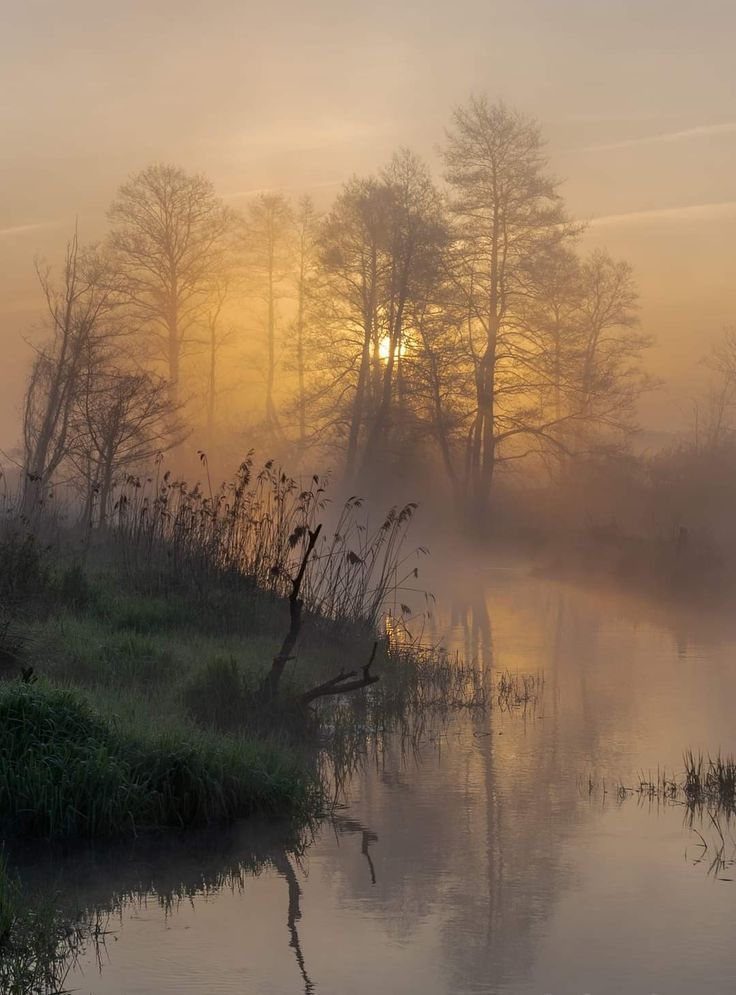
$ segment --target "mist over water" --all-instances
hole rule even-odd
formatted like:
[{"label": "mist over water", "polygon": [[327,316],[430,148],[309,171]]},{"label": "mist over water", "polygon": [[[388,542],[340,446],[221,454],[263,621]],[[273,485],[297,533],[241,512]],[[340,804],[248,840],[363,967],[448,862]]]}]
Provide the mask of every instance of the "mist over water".
[{"label": "mist over water", "polygon": [[[715,871],[682,806],[617,796],[617,784],[634,785],[655,769],[680,770],[685,747],[715,753],[731,741],[736,635],[730,622],[704,621],[613,593],[587,591],[531,576],[518,564],[459,570],[455,583],[439,593],[433,633],[494,669],[545,674],[541,700],[527,711],[456,717],[412,753],[390,738],[350,783],[344,808],[320,827],[301,859],[289,858],[299,889],[298,914],[290,916],[289,876],[278,853],[278,832],[265,831],[263,867],[255,875],[247,871],[248,835],[245,828],[208,843],[206,862],[215,866],[218,851],[228,866],[242,849],[247,865],[242,881],[197,893],[166,913],[157,904],[155,890],[142,902],[126,905],[103,954],[102,972],[90,955],[70,980],[82,992],[358,992],[391,991],[527,993],[708,993],[727,995],[736,969],[730,927],[733,899],[730,868]],[[182,878],[197,864],[197,849],[170,860],[163,842],[161,856],[173,878],[182,859]],[[692,822],[713,849],[717,836],[704,813]],[[94,881],[105,880],[104,856],[95,867]],[[735,849],[726,825],[730,859]]]},{"label": "mist over water", "polygon": [[0,662],[0,995],[216,995],[385,995],[730,995],[736,987],[733,923],[736,894],[736,529],[735,64],[733,2],[439,0],[185,3],[7,1],[0,38]]}]

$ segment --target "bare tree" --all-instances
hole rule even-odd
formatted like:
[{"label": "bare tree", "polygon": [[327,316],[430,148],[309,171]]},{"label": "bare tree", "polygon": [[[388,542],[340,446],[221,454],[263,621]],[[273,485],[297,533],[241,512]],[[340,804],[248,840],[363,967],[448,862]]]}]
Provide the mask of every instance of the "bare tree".
[{"label": "bare tree", "polygon": [[705,398],[695,402],[694,409],[693,444],[696,451],[708,451],[716,453],[733,440],[736,427],[734,416],[736,409],[736,329],[731,327],[724,330],[720,339],[714,344],[705,360],[705,366],[715,375],[708,388]]},{"label": "bare tree", "polygon": [[237,329],[226,320],[225,308],[232,291],[234,280],[234,271],[229,268],[223,268],[214,281],[212,294],[206,316],[205,343],[207,358],[205,397],[205,427],[207,444],[210,449],[214,448],[218,439],[218,400],[222,393],[220,370],[222,351],[235,339]]},{"label": "bare tree", "polygon": [[87,523],[94,524],[95,501],[98,524],[104,524],[109,517],[112,494],[121,477],[150,462],[153,457],[174,447],[185,438],[187,433],[180,416],[181,410],[171,403],[166,380],[149,372],[134,371],[108,366],[89,370],[83,390],[77,393],[74,418],[78,427],[70,457],[86,484],[84,516]]},{"label": "bare tree", "polygon": [[396,154],[381,176],[389,206],[379,306],[379,356],[382,364],[376,387],[376,402],[371,416],[364,448],[363,469],[369,471],[378,454],[379,446],[385,450],[392,430],[406,421],[408,392],[404,358],[414,346],[416,317],[424,311],[439,283],[444,251],[449,239],[442,202],[425,165],[411,152],[403,150]]},{"label": "bare tree", "polygon": [[26,389],[23,417],[25,483],[23,494],[23,513],[30,514],[74,444],[75,422],[73,416],[82,386],[99,357],[107,340],[118,331],[110,319],[120,301],[104,255],[92,250],[82,252],[76,231],[68,244],[62,276],[58,285],[52,281],[50,271],[37,265],[37,272],[46,303],[50,328],[49,339],[37,352]]},{"label": "bare tree", "polygon": [[324,352],[329,352],[332,360],[319,387],[320,399],[324,401],[331,430],[344,438],[345,475],[349,478],[355,471],[361,435],[371,403],[372,373],[380,370],[381,336],[379,314],[381,287],[384,275],[386,236],[391,197],[379,180],[354,178],[346,183],[323,224],[320,239],[321,260],[325,277],[323,305]]},{"label": "bare tree", "polygon": [[181,358],[188,346],[196,337],[195,330],[203,321],[232,226],[232,214],[215,194],[211,181],[201,175],[187,173],[174,165],[154,164],[135,175],[121,187],[109,211],[111,226],[110,241],[121,274],[124,278],[129,305],[152,347],[152,355],[165,364],[172,404],[177,404],[180,396]]},{"label": "bare tree", "polygon": [[318,256],[317,252],[318,218],[311,198],[304,196],[299,205],[294,220],[296,240],[295,286],[296,292],[296,313],[293,326],[297,389],[298,438],[300,451],[304,450],[307,438],[306,350],[307,346],[307,330],[312,303]]},{"label": "bare tree", "polygon": [[332,389],[329,394],[331,408],[342,412],[346,474],[351,477],[357,469],[370,474],[378,459],[393,451],[396,443],[412,421],[405,358],[416,345],[414,325],[438,279],[447,233],[442,202],[423,163],[406,150],[399,152],[377,178],[351,180],[344,188],[323,226],[321,244],[329,311],[323,326],[330,336],[328,345],[332,358]]},{"label": "bare tree", "polygon": [[578,394],[578,403],[583,420],[592,428],[601,427],[625,433],[630,428],[636,402],[643,391],[652,387],[654,381],[642,372],[641,355],[653,340],[639,328],[638,311],[638,294],[631,266],[627,262],[613,260],[605,251],[597,250],[581,266],[578,379],[574,387]]},{"label": "bare tree", "polygon": [[264,321],[266,353],[265,390],[265,424],[268,431],[277,436],[281,435],[281,427],[276,408],[275,393],[277,362],[277,338],[278,304],[285,291],[286,279],[291,267],[291,239],[293,219],[290,205],[283,195],[278,193],[260,194],[249,206],[245,219],[244,242],[248,271],[247,275],[253,295],[263,302],[265,309]]},{"label": "bare tree", "polygon": [[[493,475],[503,444],[528,430],[529,388],[518,376],[526,367],[525,342],[518,334],[517,316],[523,305],[527,262],[551,244],[560,243],[573,234],[575,229],[567,222],[554,180],[547,174],[541,135],[537,124],[500,104],[489,105],[484,98],[473,98],[466,107],[456,109],[444,154],[447,180],[453,193],[452,208],[456,221],[454,279],[465,316],[467,350],[474,367],[475,410],[467,441],[467,478],[471,506],[479,523],[487,520]],[[544,432],[544,422],[535,424],[535,433]]]}]

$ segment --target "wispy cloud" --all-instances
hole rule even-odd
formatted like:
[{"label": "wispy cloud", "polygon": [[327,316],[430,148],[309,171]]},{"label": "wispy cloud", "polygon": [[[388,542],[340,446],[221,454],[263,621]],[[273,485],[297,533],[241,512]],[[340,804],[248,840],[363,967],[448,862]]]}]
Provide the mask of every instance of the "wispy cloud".
[{"label": "wispy cloud", "polygon": [[345,180],[331,180],[314,183],[307,182],[295,185],[253,188],[246,190],[228,192],[223,195],[225,199],[232,199],[252,197],[262,194],[275,193],[285,193],[297,191],[312,191],[318,189],[339,187]]},{"label": "wispy cloud", "polygon": [[736,133],[736,122],[725,122],[720,124],[706,125],[701,125],[681,130],[661,133],[609,143],[586,146],[583,151],[609,151],[663,143],[670,143],[717,135]]},{"label": "wispy cloud", "polygon": [[51,227],[57,222],[42,222],[29,224],[17,225],[4,228],[0,228],[0,238],[5,237],[10,237],[45,228]]},{"label": "wispy cloud", "polygon": [[731,215],[736,216],[736,201],[724,201],[719,202],[639,211],[609,215],[592,219],[589,223],[591,227],[628,225],[655,222],[668,222],[712,220],[718,220]]},{"label": "wispy cloud", "polygon": [[229,144],[240,150],[262,152],[275,152],[285,150],[293,153],[323,150],[374,141],[391,133],[390,127],[384,122],[357,121],[350,119],[338,119],[313,121],[292,121],[280,119],[263,126],[252,125],[247,132],[235,134],[229,138]]}]

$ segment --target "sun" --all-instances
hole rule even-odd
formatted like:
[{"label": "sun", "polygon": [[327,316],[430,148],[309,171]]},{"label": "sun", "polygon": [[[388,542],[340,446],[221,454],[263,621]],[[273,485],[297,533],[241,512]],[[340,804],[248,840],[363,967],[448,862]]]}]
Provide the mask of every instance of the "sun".
[{"label": "sun", "polygon": [[[387,362],[391,355],[391,337],[388,333],[380,339],[378,345],[378,357],[383,362]],[[403,331],[400,342],[399,349],[394,351],[394,358],[398,356],[403,357],[407,354],[411,346],[411,336],[407,331]]]}]

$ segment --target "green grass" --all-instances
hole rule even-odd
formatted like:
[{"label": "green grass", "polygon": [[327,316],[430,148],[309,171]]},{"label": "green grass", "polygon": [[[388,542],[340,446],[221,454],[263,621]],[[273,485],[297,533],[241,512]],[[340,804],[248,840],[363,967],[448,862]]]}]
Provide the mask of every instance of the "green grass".
[{"label": "green grass", "polygon": [[116,728],[92,707],[83,692],[40,684],[28,685],[10,681],[0,687],[0,821],[6,834],[52,838],[113,836],[155,827],[191,826],[256,814],[305,816],[318,799],[317,787],[291,753],[273,743],[221,736],[187,726],[149,734]]},{"label": "green grass", "polygon": [[[74,547],[71,537],[52,550],[13,532],[0,541],[0,578],[5,564],[21,571],[0,602],[14,626],[6,633],[7,663],[0,686],[0,826],[8,831],[45,837],[103,836],[163,827],[199,825],[256,813],[309,819],[321,811],[326,780],[353,767],[368,741],[397,729],[413,737],[421,735],[426,715],[489,707],[495,692],[486,674],[445,655],[394,640],[391,648],[382,643],[373,670],[381,679],[370,690],[320,701],[311,709],[299,703],[300,693],[342,672],[357,672],[366,664],[376,636],[357,608],[343,619],[306,611],[304,630],[282,678],[278,699],[267,704],[256,694],[288,627],[289,606],[277,591],[257,587],[253,578],[228,569],[197,570],[196,546],[186,545],[180,569],[164,554],[171,551],[167,541],[156,546],[160,555],[152,560],[123,538],[100,534],[87,548]],[[343,575],[338,563],[327,587],[339,601]],[[28,687],[17,681],[22,669],[41,679]],[[381,526],[389,537],[397,534],[395,516]],[[360,580],[360,604],[373,568]],[[287,553],[296,555],[286,534]]]}]

